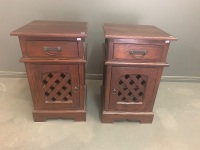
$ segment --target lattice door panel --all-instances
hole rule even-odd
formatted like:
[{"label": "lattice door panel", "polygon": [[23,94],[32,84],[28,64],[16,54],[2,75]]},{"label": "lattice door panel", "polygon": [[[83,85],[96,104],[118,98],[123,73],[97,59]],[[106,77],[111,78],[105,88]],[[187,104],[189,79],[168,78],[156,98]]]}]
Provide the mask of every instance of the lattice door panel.
[{"label": "lattice door panel", "polygon": [[72,100],[72,86],[70,74],[62,72],[54,72],[50,73],[46,73],[42,74],[42,79],[44,94],[45,98],[45,102],[71,102]]},{"label": "lattice door panel", "polygon": [[119,87],[117,95],[118,97],[118,102],[135,102],[135,103],[139,102],[143,102],[143,97],[144,99],[145,92],[147,81],[147,77],[146,75],[136,74],[125,74],[127,75],[120,76],[119,83],[118,81]]}]

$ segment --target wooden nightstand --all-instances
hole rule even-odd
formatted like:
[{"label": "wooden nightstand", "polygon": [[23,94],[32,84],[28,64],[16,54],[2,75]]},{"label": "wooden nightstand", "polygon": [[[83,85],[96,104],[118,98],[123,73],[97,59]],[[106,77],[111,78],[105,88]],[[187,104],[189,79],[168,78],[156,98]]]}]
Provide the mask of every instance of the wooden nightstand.
[{"label": "wooden nightstand", "polygon": [[86,121],[85,101],[86,97],[85,74],[86,52],[85,51],[85,40],[87,29],[87,23],[83,22],[50,21],[34,21],[12,32],[11,31],[11,35],[18,36],[20,43],[23,57],[20,60],[20,62],[24,62],[26,69],[32,96],[34,107],[33,115],[34,121],[45,121],[49,118],[69,118],[73,119],[77,121]]},{"label": "wooden nightstand", "polygon": [[154,26],[142,25],[126,25],[108,24],[104,24],[105,42],[105,58],[104,77],[102,89],[103,96],[103,100],[102,123],[109,123],[115,120],[136,120],[142,123],[151,123],[153,119],[153,107],[161,77],[163,71],[163,67],[169,66],[166,62],[166,58],[170,42],[171,41],[176,39],[176,38]]}]

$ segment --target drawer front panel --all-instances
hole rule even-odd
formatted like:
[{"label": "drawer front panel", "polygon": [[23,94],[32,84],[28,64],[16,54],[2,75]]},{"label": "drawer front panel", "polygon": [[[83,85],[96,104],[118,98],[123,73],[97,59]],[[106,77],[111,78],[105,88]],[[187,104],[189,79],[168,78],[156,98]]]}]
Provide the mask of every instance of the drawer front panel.
[{"label": "drawer front panel", "polygon": [[38,57],[63,58],[78,58],[78,46],[77,42],[69,41],[26,41],[25,43],[25,47],[26,53],[28,57]]},{"label": "drawer front panel", "polygon": [[161,61],[162,59],[163,52],[164,50],[164,46],[160,45],[154,45],[136,44],[114,44],[113,60],[114,59],[118,59],[132,61]]}]

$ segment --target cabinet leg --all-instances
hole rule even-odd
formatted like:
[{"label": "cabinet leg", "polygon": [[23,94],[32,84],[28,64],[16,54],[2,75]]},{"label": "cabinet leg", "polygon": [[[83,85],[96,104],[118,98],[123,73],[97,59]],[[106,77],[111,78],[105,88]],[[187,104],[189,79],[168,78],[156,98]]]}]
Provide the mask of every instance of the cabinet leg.
[{"label": "cabinet leg", "polygon": [[76,121],[86,121],[86,116],[81,116],[83,117],[77,117],[73,119]]},{"label": "cabinet leg", "polygon": [[48,119],[59,118],[68,119],[72,119],[76,121],[86,121],[86,111],[84,110],[70,111],[72,110],[67,111],[63,110],[64,111],[58,111],[52,110],[54,111],[47,110],[49,111],[45,110],[46,111],[42,110],[34,110],[33,113],[33,118],[35,122],[45,122],[47,118]]},{"label": "cabinet leg", "polygon": [[143,123],[152,123],[153,119],[153,115],[149,116],[144,116],[140,118],[140,122]]},{"label": "cabinet leg", "polygon": [[140,121],[140,123],[152,123],[154,114],[152,113],[154,112],[145,112],[141,113],[135,112],[117,112],[107,111],[103,111],[101,118],[101,122],[104,123],[113,123],[114,121],[121,120],[127,120],[136,121]]},{"label": "cabinet leg", "polygon": [[113,119],[110,119],[104,116],[102,116],[101,121],[103,123],[113,123]]},{"label": "cabinet leg", "polygon": [[33,112],[33,116],[34,122],[46,122],[46,118],[44,116],[34,113]]}]

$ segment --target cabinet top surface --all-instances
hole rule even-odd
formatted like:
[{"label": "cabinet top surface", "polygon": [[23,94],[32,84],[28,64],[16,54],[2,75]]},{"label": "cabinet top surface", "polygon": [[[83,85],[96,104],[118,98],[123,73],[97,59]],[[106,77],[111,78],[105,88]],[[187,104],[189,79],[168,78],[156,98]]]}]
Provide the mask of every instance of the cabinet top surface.
[{"label": "cabinet top surface", "polygon": [[116,38],[139,39],[156,40],[175,40],[177,39],[173,36],[158,28],[154,26],[150,25],[134,25],[116,24],[104,24],[104,32],[105,38]]},{"label": "cabinet top surface", "polygon": [[20,28],[16,29],[15,31],[11,32],[11,35],[16,36],[28,36],[51,37],[86,37],[87,35],[87,23],[85,22],[77,22],[59,21],[49,21],[35,20],[25,25]]}]

